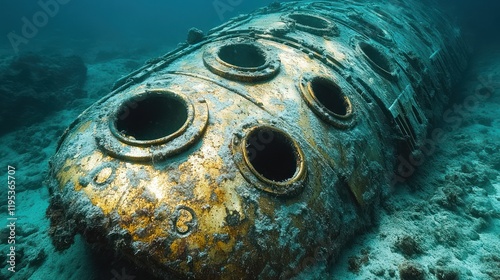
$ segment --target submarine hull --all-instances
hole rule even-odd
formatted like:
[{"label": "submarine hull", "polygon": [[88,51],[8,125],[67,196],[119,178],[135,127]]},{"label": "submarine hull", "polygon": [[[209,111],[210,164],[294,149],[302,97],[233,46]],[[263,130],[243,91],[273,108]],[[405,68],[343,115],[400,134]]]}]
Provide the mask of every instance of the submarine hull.
[{"label": "submarine hull", "polygon": [[467,66],[468,48],[457,28],[450,24],[431,1],[363,1],[346,0],[276,3],[247,15],[242,15],[194,39],[161,57],[150,60],[144,66],[118,81],[111,92],[82,113],[65,132],[51,161],[50,184],[51,202],[47,214],[51,220],[50,233],[56,248],[63,250],[72,245],[74,234],[82,234],[88,241],[113,250],[161,278],[214,279],[289,279],[314,264],[333,262],[347,241],[372,223],[379,201],[393,188],[397,157],[425,152],[426,132],[433,119],[441,113],[454,85]]}]

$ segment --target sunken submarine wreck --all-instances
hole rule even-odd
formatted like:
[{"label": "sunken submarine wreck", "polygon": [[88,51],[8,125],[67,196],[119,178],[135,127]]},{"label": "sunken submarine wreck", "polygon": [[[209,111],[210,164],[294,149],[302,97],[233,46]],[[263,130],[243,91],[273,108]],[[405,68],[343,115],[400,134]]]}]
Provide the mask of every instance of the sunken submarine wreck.
[{"label": "sunken submarine wreck", "polygon": [[204,35],[192,29],[188,42],[161,57],[148,61],[144,66],[116,82],[112,91],[81,114],[63,134],[50,164],[49,186],[52,199],[47,214],[51,221],[50,235],[56,248],[63,250],[72,245],[74,235],[81,234],[89,241],[111,249],[161,278],[217,279],[288,279],[316,262],[334,261],[349,238],[371,224],[378,203],[390,187],[399,154],[413,154],[423,147],[429,125],[441,113],[454,84],[466,68],[469,49],[458,28],[447,20],[432,1],[375,1],[344,0],[340,1],[306,1],[278,3],[232,19]]}]

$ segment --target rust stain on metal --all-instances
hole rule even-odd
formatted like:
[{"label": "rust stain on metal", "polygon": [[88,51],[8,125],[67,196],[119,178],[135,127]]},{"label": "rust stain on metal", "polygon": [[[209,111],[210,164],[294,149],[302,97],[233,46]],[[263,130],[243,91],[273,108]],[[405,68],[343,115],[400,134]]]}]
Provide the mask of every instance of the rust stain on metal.
[{"label": "rust stain on metal", "polygon": [[[173,276],[191,279],[287,279],[301,272],[310,264],[334,259],[348,240],[368,225],[384,190],[388,188],[397,155],[417,150],[425,139],[433,105],[442,102],[438,95],[448,95],[467,62],[467,46],[452,24],[442,20],[438,11],[426,9],[421,3],[402,1],[360,3],[347,1],[306,1],[274,4],[213,29],[204,37],[156,59],[117,82],[114,90],[83,113],[65,133],[51,162],[51,234],[58,249],[66,249],[73,234],[94,234],[86,237],[121,253],[159,277]],[[399,13],[401,5],[420,21],[439,25],[439,32],[431,34],[408,32],[409,17]]]}]

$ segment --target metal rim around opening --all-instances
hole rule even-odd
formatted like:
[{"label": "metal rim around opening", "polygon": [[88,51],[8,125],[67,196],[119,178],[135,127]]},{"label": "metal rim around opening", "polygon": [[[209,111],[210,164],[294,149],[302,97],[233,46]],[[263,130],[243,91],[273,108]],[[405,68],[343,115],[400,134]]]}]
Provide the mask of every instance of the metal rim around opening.
[{"label": "metal rim around opening", "polygon": [[[167,91],[149,91],[132,97],[125,101],[115,112],[109,120],[109,128],[114,136],[124,143],[139,146],[147,146],[163,144],[177,137],[186,131],[187,127],[192,123],[194,113],[193,105],[185,98],[178,94]],[[147,131],[148,130],[159,130],[161,129],[165,130],[154,133],[137,132],[137,130]],[[126,123],[121,127],[130,131],[125,132],[121,130],[119,124]],[[151,127],[154,123],[158,128]],[[135,123],[134,128],[129,127],[133,124]],[[173,118],[179,119],[181,120],[173,120]],[[164,126],[159,128],[157,126]]]},{"label": "metal rim around opening", "polygon": [[296,29],[310,33],[315,35],[324,36],[339,36],[340,32],[337,26],[334,22],[329,19],[319,15],[313,13],[307,12],[294,12],[284,16],[284,20],[292,22],[295,24]]},{"label": "metal rim around opening", "polygon": [[379,48],[369,43],[361,41],[357,44],[357,48],[359,52],[368,63],[375,72],[387,79],[392,81],[396,79],[397,75],[394,64],[388,56]]},{"label": "metal rim around opening", "polygon": [[354,107],[349,96],[353,95],[354,90],[349,86],[347,82],[336,79],[332,77],[322,75],[304,74],[300,79],[299,85],[301,94],[306,103],[313,111],[317,115],[323,120],[332,125],[338,128],[345,129],[350,127],[354,124],[355,118],[354,119],[355,112]]},{"label": "metal rim around opening", "polygon": [[97,126],[95,137],[97,144],[108,153],[117,158],[134,161],[148,161],[159,160],[180,153],[198,141],[204,132],[208,122],[208,107],[204,100],[193,102],[183,94],[164,89],[157,89],[128,94],[129,98],[120,98],[115,100]]},{"label": "metal rim around opening", "polygon": [[272,78],[279,72],[281,63],[277,54],[271,49],[253,40],[245,38],[234,38],[223,41],[215,42],[207,46],[203,54],[203,58],[204,64],[211,72],[227,79],[248,82],[253,82],[267,80]]},{"label": "metal rim around opening", "polygon": [[305,158],[304,154],[298,143],[287,133],[279,129],[269,125],[258,125],[245,130],[241,133],[236,133],[231,145],[235,162],[244,178],[256,188],[271,194],[279,196],[290,196],[295,195],[303,189],[307,173]]}]

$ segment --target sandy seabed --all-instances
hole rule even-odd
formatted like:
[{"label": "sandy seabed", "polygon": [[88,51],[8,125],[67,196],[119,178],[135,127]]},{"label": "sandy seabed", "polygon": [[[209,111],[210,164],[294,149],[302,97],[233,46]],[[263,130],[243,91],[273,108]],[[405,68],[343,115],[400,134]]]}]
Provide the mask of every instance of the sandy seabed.
[{"label": "sandy seabed", "polygon": [[[497,45],[477,50],[469,71],[450,103],[449,112],[434,129],[442,129],[444,137],[424,156],[412,176],[403,183],[396,185],[389,196],[383,200],[378,215],[377,225],[371,228],[364,234],[354,238],[334,265],[326,266],[319,263],[310,266],[298,278],[305,279],[500,279],[500,62],[500,49]],[[8,271],[9,264],[3,260],[0,265],[0,279],[142,279],[138,270],[119,261],[109,261],[92,251],[78,235],[72,248],[62,252],[56,252],[47,233],[49,225],[45,213],[49,200],[48,190],[44,180],[47,174],[48,160],[55,151],[57,140],[64,130],[84,109],[109,91],[113,81],[130,71],[131,59],[116,57],[108,60],[87,62],[88,76],[85,88],[88,97],[73,102],[65,109],[49,116],[43,122],[11,132],[1,137],[0,158],[3,177],[7,180],[7,166],[14,166],[16,170],[16,273]],[[1,191],[0,221],[5,222],[0,231],[0,252],[4,260],[9,252],[8,237],[10,232],[7,226],[7,186],[3,183]],[[149,53],[134,58],[138,63],[151,57]]]}]

